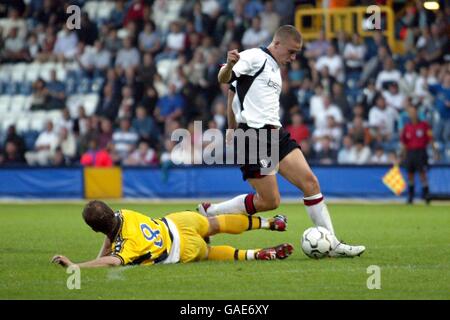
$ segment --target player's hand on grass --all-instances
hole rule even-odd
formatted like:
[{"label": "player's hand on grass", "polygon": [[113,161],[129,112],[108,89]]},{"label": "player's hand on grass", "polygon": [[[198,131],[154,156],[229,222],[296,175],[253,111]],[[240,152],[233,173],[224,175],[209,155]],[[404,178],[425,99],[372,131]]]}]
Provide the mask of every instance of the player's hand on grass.
[{"label": "player's hand on grass", "polygon": [[67,267],[74,264],[74,263],[70,261],[67,257],[60,255],[56,255],[52,258],[51,262],[57,264],[58,264],[64,267]]},{"label": "player's hand on grass", "polygon": [[240,58],[240,56],[237,50],[236,49],[234,50],[228,51],[227,58],[227,64],[231,67],[232,67],[237,63]]}]

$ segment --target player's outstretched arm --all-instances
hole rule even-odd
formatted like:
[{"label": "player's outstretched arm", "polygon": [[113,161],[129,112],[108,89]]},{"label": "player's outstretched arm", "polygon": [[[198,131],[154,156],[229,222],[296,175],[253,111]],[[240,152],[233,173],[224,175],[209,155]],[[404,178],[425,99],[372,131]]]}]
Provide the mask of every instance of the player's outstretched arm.
[{"label": "player's outstretched arm", "polygon": [[218,79],[219,83],[227,83],[231,80],[232,74],[232,69],[239,59],[239,54],[237,50],[232,50],[228,52],[227,57],[227,61],[226,65],[221,68],[218,74]]},{"label": "player's outstretched arm", "polygon": [[61,255],[57,255],[52,258],[52,263],[60,264],[60,265],[64,267],[68,267],[72,265],[76,265],[81,268],[85,268],[106,267],[110,267],[117,266],[122,264],[120,259],[114,256],[106,256],[89,261],[75,264],[66,257]]},{"label": "player's outstretched arm", "polygon": [[97,257],[98,258],[109,255],[111,252],[111,244],[112,246],[110,239],[106,236],[103,244],[99,253]]}]

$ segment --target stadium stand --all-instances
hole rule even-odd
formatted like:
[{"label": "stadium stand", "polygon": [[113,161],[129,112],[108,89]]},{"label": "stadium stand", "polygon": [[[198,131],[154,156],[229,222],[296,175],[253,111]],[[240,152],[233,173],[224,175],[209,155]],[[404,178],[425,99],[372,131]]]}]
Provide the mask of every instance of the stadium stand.
[{"label": "stadium stand", "polygon": [[[382,25],[386,31],[350,30],[347,24],[328,27],[322,19],[327,1],[215,0],[132,0],[100,1],[78,0],[20,0],[2,2],[0,8],[0,166],[19,164],[26,165],[24,154],[33,151],[37,139],[45,131],[49,120],[53,123],[54,136],[59,138],[61,127],[67,128],[76,141],[75,155],[67,156],[60,165],[78,164],[90,140],[98,140],[96,144],[108,152],[116,165],[124,165],[142,141],[147,143],[148,153],[157,155],[153,161],[135,160],[133,164],[154,165],[171,149],[170,134],[175,128],[191,128],[195,120],[202,120],[205,128],[225,129],[223,104],[226,99],[226,89],[220,87],[217,81],[218,66],[225,61],[227,50],[268,44],[277,26],[284,23],[294,24],[301,23],[305,33],[305,46],[296,63],[282,71],[285,84],[280,98],[283,123],[302,146],[309,162],[324,164],[369,164],[392,163],[399,148],[400,129],[408,119],[404,108],[407,98],[419,107],[420,116],[431,124],[439,154],[429,156],[432,163],[450,163],[450,54],[448,36],[450,32],[450,9],[443,1],[438,11],[425,10],[421,1],[375,1],[393,11],[396,19],[390,20],[383,14]],[[129,123],[135,123],[137,107],[143,107],[150,119],[152,134],[146,134],[131,126],[124,135],[120,127],[121,119],[128,118]],[[5,151],[11,127],[24,142],[24,148],[16,148],[19,155],[13,157]],[[66,24],[69,15],[66,10],[71,4],[81,7],[81,28],[72,30]],[[38,163],[52,165],[64,141],[56,137],[57,142]],[[121,141],[114,141],[114,134],[102,135],[101,122],[105,119],[111,119],[116,136],[121,135]],[[365,8],[370,1],[342,1],[353,8]],[[318,16],[298,16],[300,11],[307,8],[317,10]],[[342,2],[333,2],[334,7]]]}]

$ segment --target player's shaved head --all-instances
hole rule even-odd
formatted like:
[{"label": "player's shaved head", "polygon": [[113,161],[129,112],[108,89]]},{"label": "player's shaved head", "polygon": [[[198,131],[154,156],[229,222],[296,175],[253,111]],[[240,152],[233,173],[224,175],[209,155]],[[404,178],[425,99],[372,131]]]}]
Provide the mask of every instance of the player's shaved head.
[{"label": "player's shaved head", "polygon": [[279,40],[277,41],[285,42],[289,40],[290,39],[294,40],[295,42],[302,43],[302,37],[300,33],[294,26],[290,25],[284,25],[280,27],[279,27],[275,33],[273,39],[275,41]]},{"label": "player's shaved head", "polygon": [[97,232],[101,232],[108,235],[114,230],[115,226],[114,211],[105,203],[101,201],[97,200],[93,200],[86,204],[83,210],[82,216],[85,221],[93,230]]}]

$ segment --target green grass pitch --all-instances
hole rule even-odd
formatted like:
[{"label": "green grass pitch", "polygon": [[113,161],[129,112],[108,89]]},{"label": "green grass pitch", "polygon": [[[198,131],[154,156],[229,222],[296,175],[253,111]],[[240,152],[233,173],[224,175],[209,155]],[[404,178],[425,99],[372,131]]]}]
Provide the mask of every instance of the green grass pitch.
[{"label": "green grass pitch", "polygon": [[[66,285],[68,275],[64,269],[49,262],[51,257],[58,253],[66,255],[76,262],[94,258],[98,252],[104,237],[92,232],[81,218],[82,204],[0,204],[0,253],[0,299],[244,299],[450,299],[450,207],[445,205],[417,206],[393,205],[333,204],[329,205],[337,235],[348,243],[363,244],[368,248],[363,256],[352,259],[331,259],[311,260],[301,252],[300,235],[311,223],[302,205],[284,204],[276,212],[288,215],[288,232],[276,232],[257,230],[238,235],[217,235],[212,240],[212,244],[229,244],[242,249],[265,247],[285,242],[291,242],[295,248],[294,254],[284,261],[206,262],[187,264],[81,270],[81,290],[69,290]],[[160,217],[166,213],[195,208],[194,203],[184,204],[112,204],[113,209],[126,208],[140,211],[154,217]],[[367,268],[372,265],[380,266],[381,273],[381,289],[367,289],[367,279],[372,275],[367,273]],[[273,212],[262,216],[272,216]]]}]

